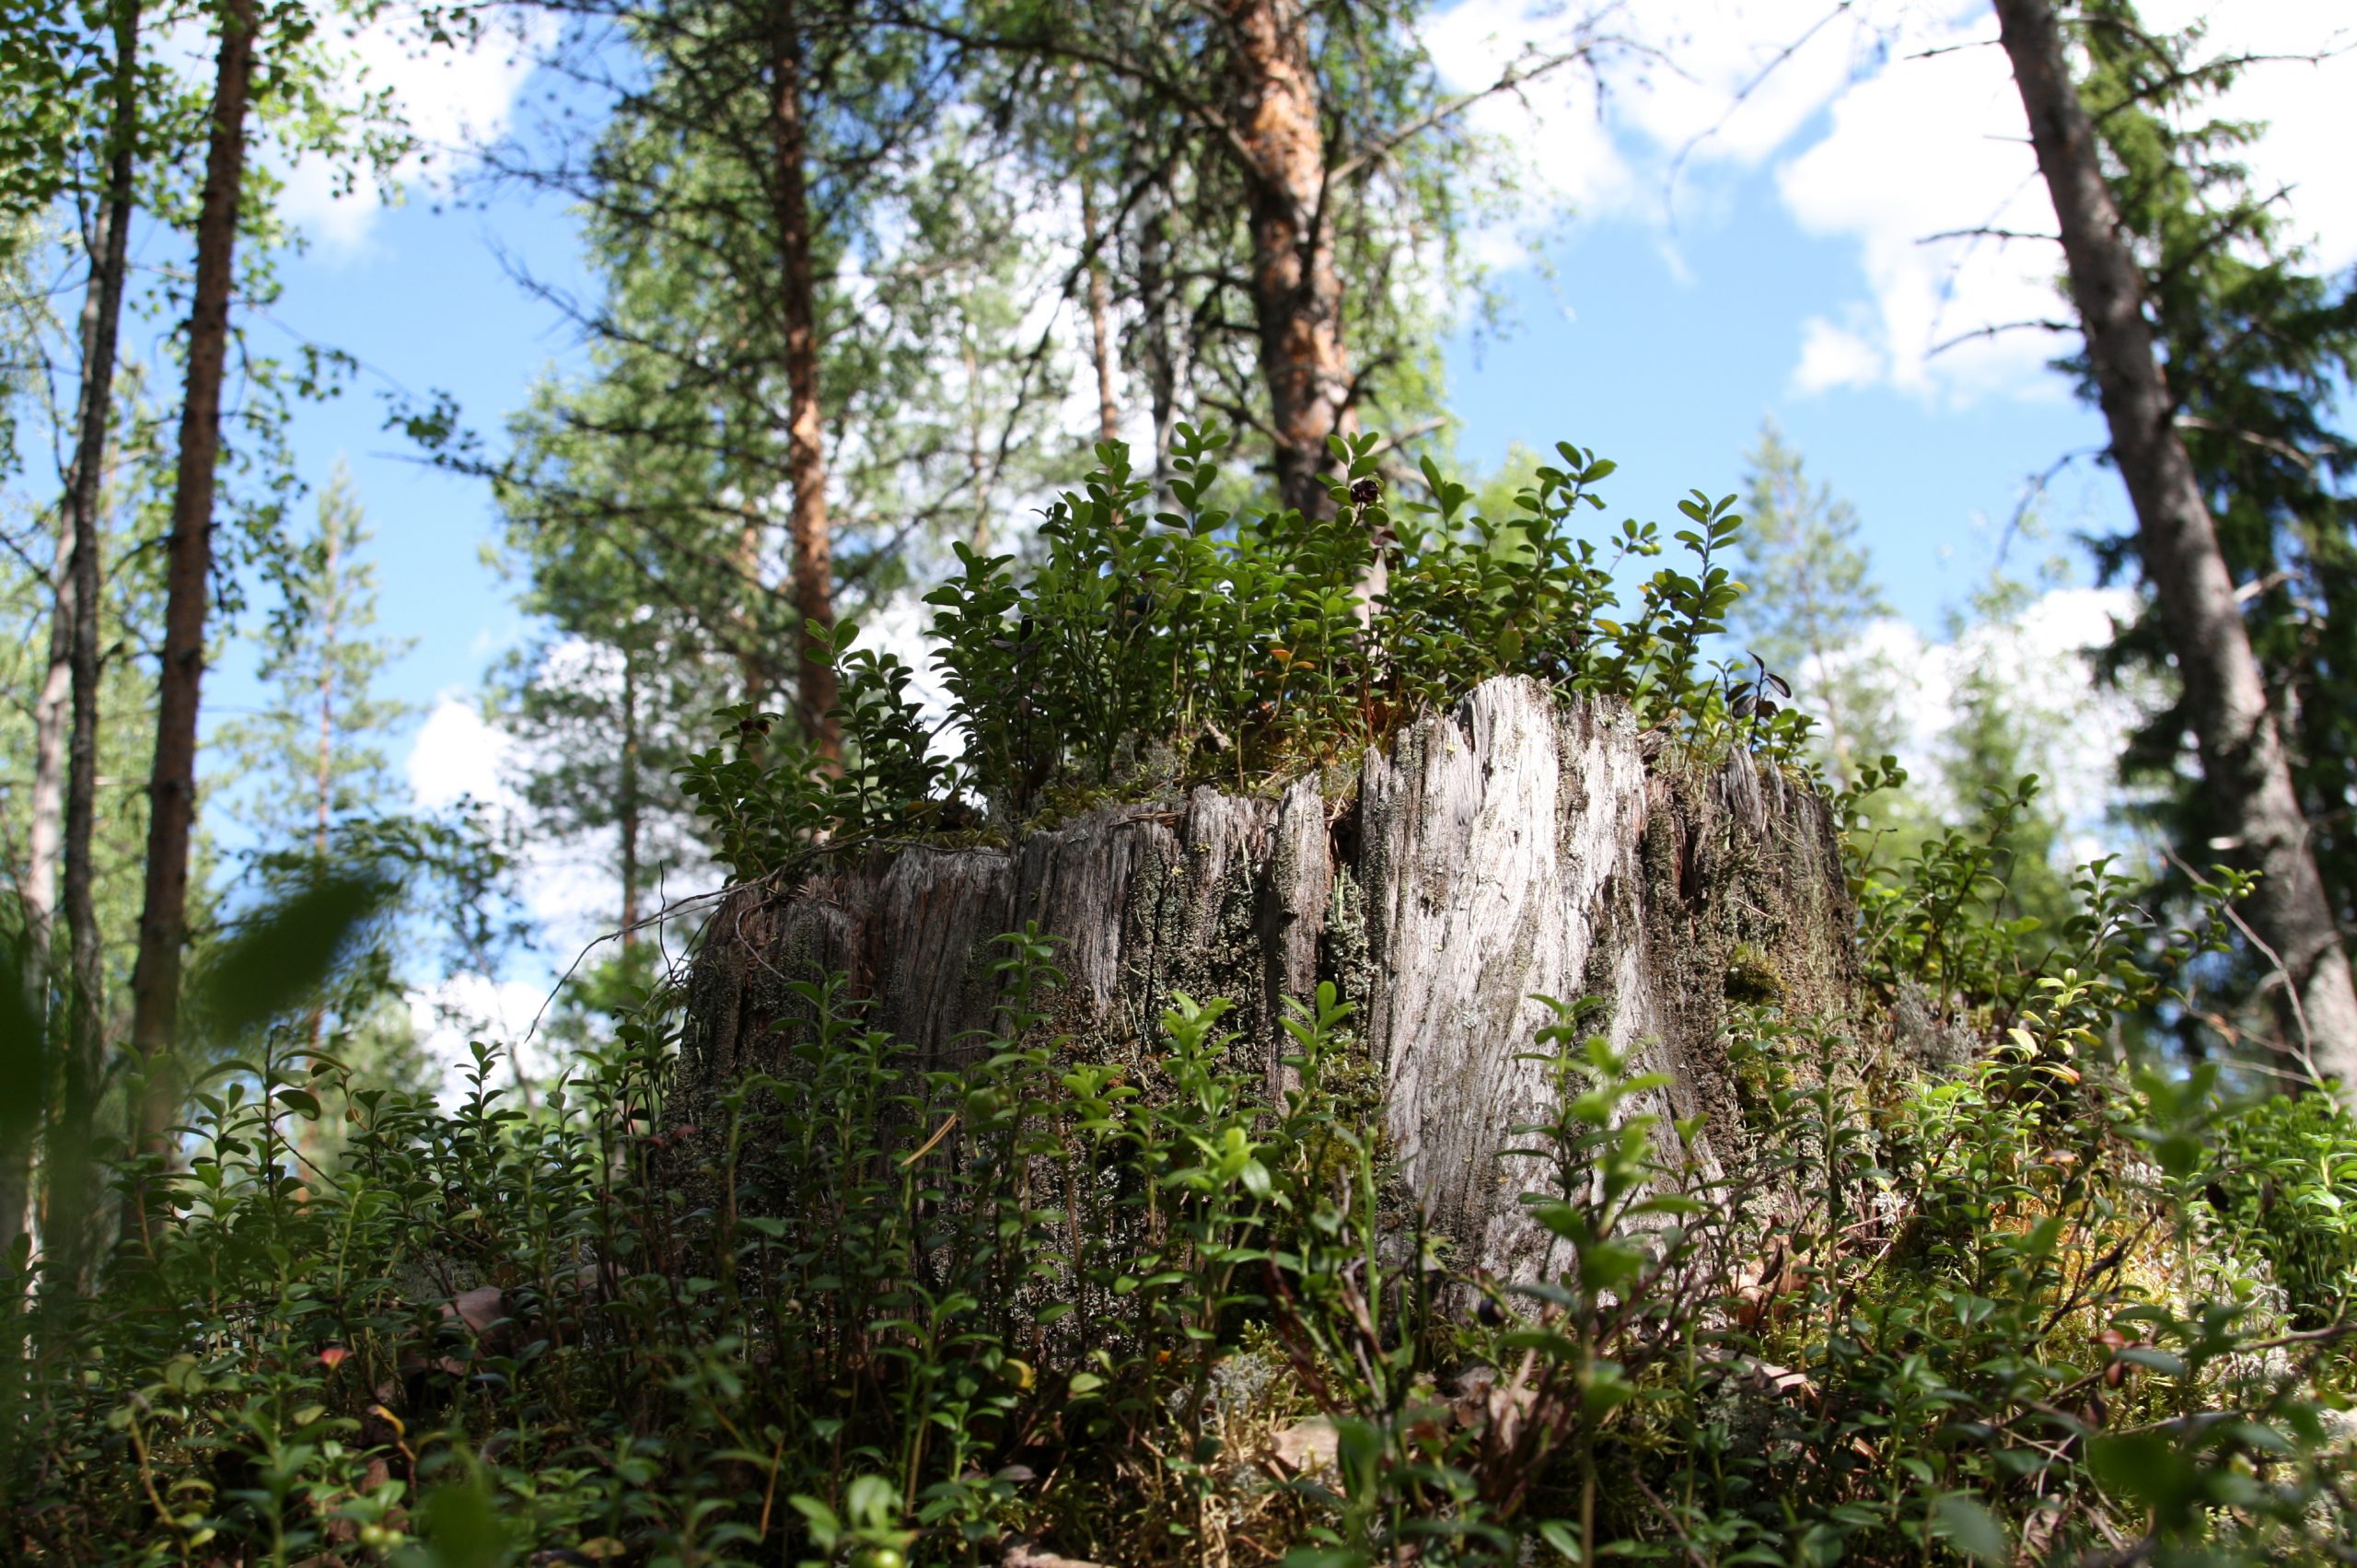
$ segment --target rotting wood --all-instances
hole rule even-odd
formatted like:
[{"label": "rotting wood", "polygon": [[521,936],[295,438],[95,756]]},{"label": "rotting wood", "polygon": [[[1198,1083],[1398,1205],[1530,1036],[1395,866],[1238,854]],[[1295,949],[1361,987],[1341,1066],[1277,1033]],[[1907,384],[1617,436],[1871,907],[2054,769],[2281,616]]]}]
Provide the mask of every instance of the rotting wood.
[{"label": "rotting wood", "polygon": [[1850,1007],[1856,984],[1850,907],[1828,802],[1743,754],[1693,774],[1650,766],[1635,722],[1618,705],[1561,698],[1541,684],[1515,677],[1484,683],[1448,713],[1427,715],[1366,759],[1346,800],[1305,779],[1273,799],[1241,798],[1200,786],[1181,799],[1105,807],[1004,850],[911,848],[815,878],[786,893],[749,889],[722,906],[694,969],[679,1086],[690,1110],[745,1073],[772,1066],[770,1024],[796,1011],[787,982],[842,970],[878,1026],[914,1047],[929,1066],[959,1066],[995,1007],[993,938],[1032,921],[1055,936],[1067,981],[1054,1025],[1086,1056],[1121,1061],[1155,1050],[1157,1017],[1175,993],[1235,1002],[1228,1018],[1278,1084],[1282,1007],[1330,979],[1360,1007],[1353,1026],[1385,1087],[1385,1143],[1432,1224],[1469,1260],[1508,1278],[1545,1267],[1550,1242],[1515,1201],[1525,1180],[1502,1156],[1514,1126],[1546,1115],[1553,1094],[1545,1063],[1520,1060],[1551,1014],[1537,996],[1610,998],[1604,1030],[1640,1064],[1671,1077],[1654,1109],[1706,1121],[1705,1144],[1724,1155],[1743,1133],[1724,1040],[1727,970],[1739,945],[1767,967],[1792,1014],[1832,1016]]}]

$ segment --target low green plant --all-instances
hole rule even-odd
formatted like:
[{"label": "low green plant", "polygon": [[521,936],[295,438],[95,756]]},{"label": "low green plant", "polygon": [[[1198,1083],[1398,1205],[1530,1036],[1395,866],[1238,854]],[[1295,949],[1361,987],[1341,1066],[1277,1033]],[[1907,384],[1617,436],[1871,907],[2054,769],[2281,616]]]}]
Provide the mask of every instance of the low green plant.
[{"label": "low green plant", "polygon": [[[1423,1229],[1371,1117],[1350,1005],[1327,985],[1287,1009],[1275,1074],[1222,1026],[1225,1004],[1174,998],[1155,1048],[1125,1062],[1084,1059],[1057,1033],[1053,947],[1034,931],[1006,938],[993,1028],[929,1055],[869,1027],[836,976],[795,982],[788,1016],[739,1077],[694,1105],[670,1098],[678,998],[659,988],[534,1111],[517,1106],[481,1047],[455,1108],[363,1083],[280,1036],[198,1099],[190,1169],[172,1179],[96,1293],[17,1293],[6,1524],[14,1555],[54,1562],[986,1563],[1027,1539],[1099,1562],[1476,1565],[1666,1557],[1725,1563],[2335,1561],[2353,1541],[2333,1412],[2341,1297],[2311,1295],[2292,1324],[2223,1234],[2214,1194],[2307,1159],[2333,1185],[2343,1123],[2314,1110],[2230,1113],[2214,1073],[2132,1071],[2110,1046],[2106,1019],[2156,982],[2088,967],[2135,917],[2098,876],[2076,947],[2026,988],[2002,1048],[1947,1077],[1892,1077],[1834,1021],[1789,1018],[1771,1001],[1736,1008],[1729,1042],[1751,1092],[1741,1132],[1663,1114],[1664,1082],[1611,1045],[1600,1003],[1561,1004],[1530,1053],[1555,1090],[1505,1156],[1552,1259],[1533,1278],[1486,1278]],[[305,1164],[303,1126],[343,1107],[348,1132],[332,1167]]]},{"label": "low green plant", "polygon": [[[2212,1064],[2168,1072],[2136,1058],[2137,1019],[2189,1008],[2241,884],[2222,877],[2195,925],[2155,932],[2105,863],[2081,872],[2078,913],[2048,931],[2007,915],[2001,847],[2027,784],[1893,866],[1855,859],[1868,1005],[1863,1017],[1796,1017],[1758,976],[1729,993],[1738,1110],[1681,1121],[1596,997],[1557,1004],[1525,1060],[1552,1088],[1504,1157],[1543,1259],[1516,1279],[1492,1278],[1432,1233],[1390,1150],[1352,1005],[1329,982],[1284,1006],[1277,1060],[1225,1028],[1228,1003],[1174,994],[1150,1038],[1109,1058],[1062,1037],[1054,945],[1034,929],[1004,937],[991,1027],[928,1051],[876,1028],[842,975],[783,976],[785,1007],[720,1087],[682,1090],[679,977],[658,975],[553,1092],[527,1108],[478,1045],[455,1106],[369,1082],[282,1020],[377,895],[328,887],[207,979],[199,1015],[243,1042],[193,1097],[184,1170],[112,1161],[121,1236],[93,1290],[53,1252],[4,1259],[0,1551],[29,1562],[153,1565],[977,1564],[1022,1559],[1030,1541],[1097,1562],[1498,1568],[1532,1562],[2258,1564],[2356,1555],[2344,1421],[2349,1122],[2316,1102],[2237,1109]],[[1056,513],[1033,567],[970,556],[937,624],[964,750],[939,755],[898,665],[840,632],[845,756],[827,766],[756,713],[689,775],[740,875],[778,876],[830,848],[946,828],[968,796],[1017,826],[1061,790],[1175,769],[1253,787],[1377,738],[1405,713],[1502,671],[1620,699],[1674,746],[1787,760],[1803,726],[1769,670],[1700,664],[1736,587],[1716,562],[1736,528],[1724,504],[1689,503],[1690,570],[1656,573],[1631,620],[1614,620],[1610,564],[1566,529],[1609,466],[1568,447],[1496,528],[1429,470],[1430,509],[1385,508],[1369,443],[1351,442],[1330,519],[1209,511],[1213,447],[1190,432],[1172,511],[1147,521],[1120,452]],[[1879,1006],[1919,991],[1976,1046],[1961,1066],[1927,1075],[1890,1060]],[[20,1076],[38,1042],[10,1005],[0,1066]],[[1388,587],[1363,598],[1379,547]]]},{"label": "low green plant", "polygon": [[2220,1142],[2221,1163],[2201,1194],[2217,1212],[2221,1228],[2243,1251],[2264,1259],[2285,1295],[2295,1327],[2315,1330],[2343,1320],[2357,1301],[2357,1119],[2330,1096],[2275,1096],[2256,1101],[2225,1121]]},{"label": "low green plant", "polygon": [[1688,524],[1669,535],[1689,565],[1657,569],[1639,584],[1632,610],[1620,611],[1622,566],[1664,552],[1660,528],[1629,519],[1602,541],[1578,531],[1613,464],[1565,443],[1500,520],[1480,516],[1467,489],[1422,464],[1420,501],[1387,494],[1376,436],[1337,437],[1330,510],[1232,513],[1219,505],[1221,438],[1182,424],[1175,441],[1164,511],[1119,442],[1097,447],[1098,469],[1047,508],[1035,560],[980,553],[959,543],[956,575],[931,594],[934,657],[949,706],[946,736],[929,729],[907,691],[912,673],[895,657],[856,647],[857,627],[841,626],[830,643],[842,679],[842,761],[824,765],[772,714],[727,709],[732,741],[694,757],[681,775],[727,866],[748,880],[807,860],[815,847],[962,828],[980,806],[1000,832],[1015,831],[1062,797],[1213,781],[1246,791],[1357,752],[1422,708],[1446,704],[1493,675],[1529,675],[1564,693],[1620,699],[1646,724],[1712,757],[1744,747],[1797,767],[1808,722],[1773,671],[1709,658],[1740,589],[1724,562],[1741,527],[1732,502],[1695,493],[1678,505]]}]

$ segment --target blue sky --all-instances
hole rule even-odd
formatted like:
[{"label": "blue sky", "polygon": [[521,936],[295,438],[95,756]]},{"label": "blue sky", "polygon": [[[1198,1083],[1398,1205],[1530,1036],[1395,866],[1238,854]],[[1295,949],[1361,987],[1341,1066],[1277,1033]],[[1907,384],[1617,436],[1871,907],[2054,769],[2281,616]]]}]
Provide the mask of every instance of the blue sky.
[{"label": "blue sky", "polygon": [[[1521,268],[1504,277],[1511,305],[1503,331],[1459,332],[1449,350],[1449,375],[1463,459],[1487,469],[1515,442],[1542,449],[1568,437],[1622,464],[1608,493],[1614,511],[1665,517],[1689,486],[1722,493],[1740,487],[1743,455],[1771,416],[1818,472],[1856,502],[1896,607],[1928,630],[1985,569],[2027,476],[2098,438],[2098,423],[2058,390],[1955,405],[1874,388],[1801,392],[1790,385],[1803,323],[1864,287],[1849,248],[1801,233],[1763,190],[1744,192],[1725,218],[1681,240],[1681,265],[1671,266],[1646,224],[1630,218],[1575,227],[1557,248],[1550,274]],[[301,411],[296,438],[306,475],[318,482],[343,456],[376,528],[385,628],[418,642],[390,678],[401,695],[421,703],[468,686],[524,628],[505,584],[481,557],[495,521],[484,486],[427,468],[400,433],[383,429],[389,393],[452,392],[473,424],[492,436],[543,368],[575,353],[570,330],[513,282],[501,256],[525,259],[540,276],[574,275],[573,240],[563,215],[544,203],[434,210],[421,201],[383,212],[355,247],[320,245],[287,269],[287,290],[261,335],[297,333],[348,349],[364,366],[344,396]],[[2057,486],[2056,522],[2110,528],[2119,516],[2113,482],[2099,472]]]}]

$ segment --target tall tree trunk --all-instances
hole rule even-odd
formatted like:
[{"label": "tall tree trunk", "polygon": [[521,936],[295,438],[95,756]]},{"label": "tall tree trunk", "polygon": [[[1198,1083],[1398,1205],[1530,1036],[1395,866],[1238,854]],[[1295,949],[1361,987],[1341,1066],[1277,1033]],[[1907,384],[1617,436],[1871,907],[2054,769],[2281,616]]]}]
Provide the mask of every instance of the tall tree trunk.
[{"label": "tall tree trunk", "polygon": [[[52,598],[48,661],[34,707],[34,765],[29,812],[28,847],[23,893],[28,987],[47,988],[63,841],[68,721],[71,706],[72,650],[75,615],[71,558],[76,547],[75,509],[71,502],[70,497],[60,506],[51,585]],[[95,277],[91,297],[85,305],[85,365],[88,363],[89,318],[95,298]]]},{"label": "tall tree trunk", "polygon": [[1348,354],[1342,339],[1341,294],[1327,210],[1327,166],[1318,91],[1309,59],[1306,20],[1299,0],[1223,0],[1232,45],[1230,93],[1236,129],[1245,155],[1253,303],[1271,406],[1280,495],[1286,505],[1310,514],[1330,509],[1325,479],[1328,437],[1354,430]]},{"label": "tall tree trunk", "polygon": [[68,932],[64,1072],[62,1110],[47,1144],[52,1193],[47,1231],[61,1254],[59,1278],[75,1282],[85,1264],[96,1195],[88,1153],[105,1066],[103,958],[95,909],[95,835],[102,602],[101,515],[131,222],[138,123],[137,51],[141,9],[137,0],[118,0],[113,10],[114,58],[106,192],[93,241],[93,273],[86,296],[83,325],[84,366],[77,402],[75,450],[61,520],[61,543],[69,550],[60,598],[71,606],[67,652],[69,700],[62,842],[59,846],[62,910]]},{"label": "tall tree trunk", "polygon": [[[64,821],[67,716],[69,712],[75,611],[71,556],[74,550],[74,509],[70,500],[60,507],[52,582],[52,602],[49,661],[35,706],[35,752],[23,897],[22,986],[44,1011],[51,989],[57,885]],[[16,1141],[0,1157],[0,1260],[8,1257],[30,1221],[33,1158],[32,1139]],[[97,293],[95,268],[84,311],[85,366]]]},{"label": "tall tree trunk", "polygon": [[2103,173],[2093,125],[2079,98],[2050,0],[1995,0],[2001,29],[2052,202],[2115,459],[2137,515],[2141,559],[2157,600],[2165,636],[2177,663],[2210,797],[2236,842],[2237,857],[2263,874],[2247,908],[2247,921],[2282,968],[2293,1025],[2317,1070],[2357,1095],[2357,997],[2345,948],[2322,888],[2277,725],[2271,714],[2205,497],[2174,424],[2176,409],[2144,312],[2142,278]]},{"label": "tall tree trunk", "polygon": [[323,865],[328,855],[332,807],[336,654],[342,597],[339,580],[341,538],[336,522],[323,516],[323,581],[327,587],[323,623],[319,630],[320,666],[317,682],[319,720],[315,740],[314,778],[315,794],[314,855]]},{"label": "tall tree trunk", "polygon": [[968,435],[968,460],[973,519],[970,534],[970,546],[978,556],[989,554],[993,500],[988,481],[990,460],[984,447],[984,414],[980,383],[981,372],[980,355],[972,323],[969,319],[961,334],[961,354],[966,388]]},{"label": "tall tree trunk", "polygon": [[[133,1046],[148,1081],[136,1114],[135,1153],[161,1152],[176,1099],[164,1077],[177,1037],[195,789],[197,735],[210,579],[220,414],[250,93],[255,49],[256,0],[225,0],[206,173],[197,221],[195,281],[187,352],[187,377],[168,549],[167,595],[143,904],[134,976]],[[144,1219],[144,1208],[134,1207],[133,1224]]]},{"label": "tall tree trunk", "polygon": [[741,607],[736,619],[737,659],[745,702],[759,708],[770,692],[772,684],[767,662],[761,652],[763,642],[757,605],[765,589],[761,575],[762,521],[759,507],[749,498],[740,505],[740,520],[736,550],[737,592]]},{"label": "tall tree trunk", "polygon": [[1168,221],[1163,196],[1158,195],[1138,231],[1138,264],[1140,300],[1144,319],[1139,341],[1154,431],[1156,483],[1166,488],[1172,477],[1170,462],[1177,416],[1180,343],[1170,328],[1169,313],[1175,302],[1175,285],[1170,278]]},{"label": "tall tree trunk", "polygon": [[621,883],[621,948],[626,957],[639,942],[641,808],[639,770],[641,747],[635,662],[631,652],[625,647],[622,669],[622,732],[616,806]]},{"label": "tall tree trunk", "polygon": [[806,121],[802,101],[802,43],[794,0],[778,0],[773,45],[772,123],[774,162],[773,177],[785,366],[789,384],[788,462],[793,498],[789,523],[792,595],[802,623],[796,699],[804,727],[823,758],[840,758],[842,739],[834,714],[838,681],[824,636],[834,625],[830,531],[826,501],[826,475],[806,159]]},{"label": "tall tree trunk", "polygon": [[[323,873],[329,858],[333,797],[333,776],[336,654],[342,596],[338,578],[341,538],[336,519],[323,508],[321,513],[325,598],[319,635],[319,668],[316,684],[319,710],[314,759],[314,865]],[[325,1005],[314,1005],[307,1018],[307,1038],[315,1055],[325,1046]],[[305,1132],[315,1124],[300,1122],[295,1141],[298,1153],[308,1153]]]},{"label": "tall tree trunk", "polygon": [[1085,97],[1086,76],[1083,65],[1075,60],[1068,70],[1074,107],[1074,157],[1079,179],[1086,306],[1091,331],[1091,352],[1097,393],[1099,438],[1107,443],[1119,439],[1119,414],[1109,325],[1109,285],[1097,249],[1102,243],[1094,175],[1089,160],[1093,142]]}]

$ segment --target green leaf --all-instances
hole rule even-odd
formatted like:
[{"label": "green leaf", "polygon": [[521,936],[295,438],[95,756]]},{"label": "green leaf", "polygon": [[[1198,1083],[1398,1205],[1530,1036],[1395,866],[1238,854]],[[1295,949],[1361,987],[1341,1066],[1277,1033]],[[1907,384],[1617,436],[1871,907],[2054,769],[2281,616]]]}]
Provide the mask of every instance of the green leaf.
[{"label": "green leaf", "polygon": [[808,1523],[812,1539],[821,1550],[831,1551],[842,1537],[843,1529],[840,1520],[831,1508],[819,1500],[802,1494],[793,1494],[788,1499],[790,1505],[804,1515]]},{"label": "green leaf", "polygon": [[2101,1437],[2089,1444],[2088,1458],[2096,1477],[2106,1489],[2140,1503],[2160,1514],[2175,1514],[2192,1501],[2197,1480],[2189,1461],[2165,1438],[2150,1433]]},{"label": "green leaf", "polygon": [[2118,1359],[2145,1367],[2167,1376],[2181,1378],[2186,1375],[2187,1369],[2183,1361],[2173,1353],[2148,1346],[2129,1346],[2118,1352]]},{"label": "green leaf", "polygon": [[1967,1495],[1952,1494],[1940,1498],[1933,1508],[1933,1533],[1947,1540],[1960,1553],[1982,1563],[2003,1563],[2011,1558],[2011,1546],[2005,1528],[1980,1503]]},{"label": "green leaf", "polygon": [[340,873],[323,876],[245,923],[238,935],[222,944],[197,979],[191,993],[192,1010],[219,1040],[239,1038],[280,1016],[319,991],[369,920],[387,904],[394,889],[377,877]]},{"label": "green leaf", "polygon": [[427,1495],[421,1505],[425,1538],[434,1549],[437,1568],[498,1568],[507,1555],[508,1535],[487,1489],[480,1482],[471,1481],[441,1487]]},{"label": "green leaf", "polygon": [[850,1483],[844,1494],[844,1510],[855,1527],[873,1529],[885,1527],[898,1522],[901,1509],[900,1493],[890,1482],[878,1476],[870,1474],[856,1477]]}]

